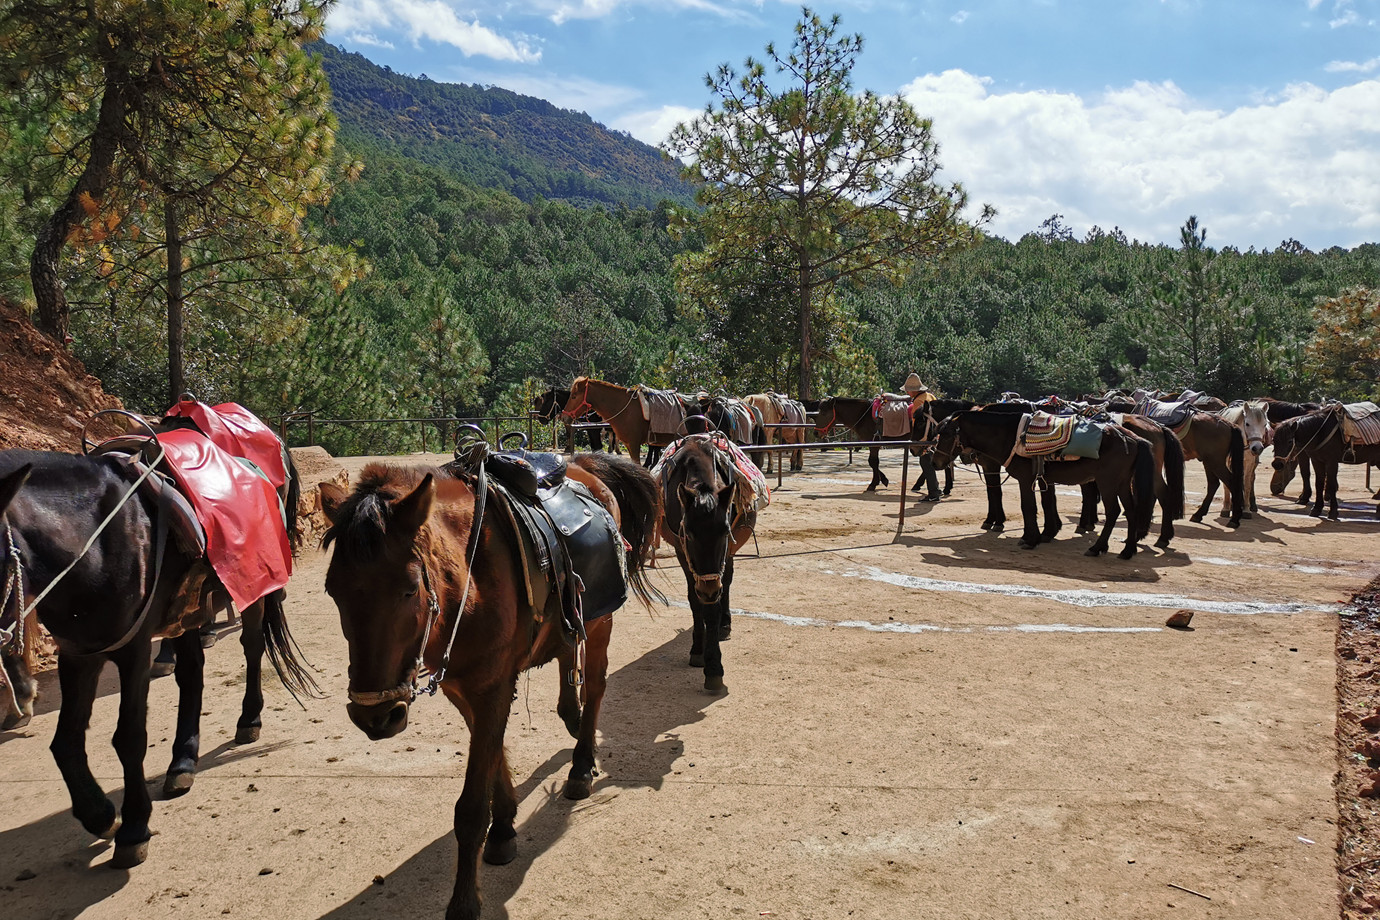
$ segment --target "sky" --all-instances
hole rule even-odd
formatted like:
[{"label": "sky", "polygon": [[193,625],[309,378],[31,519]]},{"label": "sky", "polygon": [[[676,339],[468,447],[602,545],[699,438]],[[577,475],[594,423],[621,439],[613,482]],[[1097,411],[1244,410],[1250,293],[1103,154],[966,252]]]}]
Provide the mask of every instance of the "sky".
[{"label": "sky", "polygon": [[[1055,214],[1079,237],[1095,226],[1146,242],[1176,243],[1186,217],[1196,214],[1213,247],[1272,249],[1290,237],[1315,250],[1380,241],[1380,0],[839,0],[810,9],[865,40],[853,73],[855,89],[906,97],[933,125],[946,182],[961,182],[973,204],[991,204],[998,212],[988,231],[1014,241]],[[328,40],[400,72],[441,81],[500,86],[590,114],[595,120],[654,145],[713,101],[703,77],[725,63],[740,71],[746,57],[764,58],[767,43],[788,50],[802,5],[767,0],[338,0],[328,19]]]}]

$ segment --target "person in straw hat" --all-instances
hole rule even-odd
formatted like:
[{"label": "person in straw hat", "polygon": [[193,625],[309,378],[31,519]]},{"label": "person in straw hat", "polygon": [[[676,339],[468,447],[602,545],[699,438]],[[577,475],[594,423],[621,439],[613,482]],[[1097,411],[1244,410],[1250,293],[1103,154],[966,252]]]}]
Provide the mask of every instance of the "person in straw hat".
[{"label": "person in straw hat", "polygon": [[[924,404],[937,398],[921,380],[916,372],[911,372],[905,380],[904,389],[907,394],[912,397],[912,417],[922,413],[926,421],[923,427],[918,433],[913,427],[913,437],[920,440],[926,440],[931,436],[934,419]],[[937,502],[943,498],[939,485],[930,450],[923,450],[918,456],[920,472],[916,485],[917,489],[922,478],[928,492],[920,501]]]}]

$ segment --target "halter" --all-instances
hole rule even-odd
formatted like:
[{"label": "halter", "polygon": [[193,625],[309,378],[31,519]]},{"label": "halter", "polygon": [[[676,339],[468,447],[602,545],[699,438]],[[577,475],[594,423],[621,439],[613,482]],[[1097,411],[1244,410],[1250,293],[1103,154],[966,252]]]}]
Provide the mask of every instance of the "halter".
[{"label": "halter", "polygon": [[1323,440],[1331,436],[1333,430],[1341,426],[1336,412],[1330,412],[1328,416],[1330,424],[1320,425],[1318,431],[1301,446],[1297,446],[1280,462],[1287,463],[1297,462],[1299,456],[1321,438]]}]

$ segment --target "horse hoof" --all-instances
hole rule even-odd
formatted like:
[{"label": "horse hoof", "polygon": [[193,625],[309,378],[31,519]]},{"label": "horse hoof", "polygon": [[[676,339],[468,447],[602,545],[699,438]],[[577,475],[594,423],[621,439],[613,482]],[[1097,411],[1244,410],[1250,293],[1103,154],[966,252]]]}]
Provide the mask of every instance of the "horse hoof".
[{"label": "horse hoof", "polygon": [[1190,519],[1191,522],[1196,523],[1202,523],[1203,518],[1203,514],[1194,514]]},{"label": "horse hoof", "polygon": [[990,526],[990,531],[994,533],[999,533],[1004,531],[1004,523],[995,523]]},{"label": "horse hoof", "polygon": [[721,642],[729,640],[731,637],[731,625],[723,625],[719,630],[718,637]]},{"label": "horse hoof", "polygon": [[195,774],[191,772],[180,772],[166,774],[163,790],[165,796],[171,798],[181,796],[190,790],[193,785]]},{"label": "horse hoof", "polygon": [[1023,549],[1032,550],[1038,547],[1039,543],[1038,539],[1033,541],[1025,538],[1023,538],[1018,542],[1018,546]]},{"label": "horse hoof", "polygon": [[175,668],[175,662],[156,660],[151,664],[149,674],[151,679],[168,676],[174,672]]},{"label": "horse hoof", "polygon": [[576,801],[589,798],[592,792],[592,779],[586,776],[568,778],[563,794],[566,799]]},{"label": "horse hoof", "polygon": [[1340,517],[1338,513],[1331,513],[1326,517],[1330,521],[1340,521]]},{"label": "horse hoof", "polygon": [[117,845],[110,861],[111,868],[118,869],[128,869],[139,865],[147,860],[149,849],[149,844],[147,840],[136,844]]},{"label": "horse hoof", "polygon": [[1154,545],[1158,548],[1165,549],[1169,548],[1170,544],[1170,539],[1168,538],[1162,537],[1156,541]]},{"label": "horse hoof", "polygon": [[1102,551],[1096,547],[1091,547],[1085,551],[1084,555],[1088,557],[1095,557],[1100,556]]},{"label": "horse hoof", "polygon": [[237,729],[235,740],[235,744],[247,744],[256,742],[260,739],[261,726],[242,726]]},{"label": "horse hoof", "polygon": [[981,528],[985,530],[990,530],[995,526],[989,521],[985,521],[981,524]]},{"label": "horse hoof", "polygon": [[698,668],[702,668],[704,665],[704,658],[703,654],[691,653],[689,660],[689,666]]},{"label": "horse hoof", "polygon": [[723,695],[726,691],[726,687],[722,676],[706,676],[704,683],[704,689],[706,693],[716,696]]},{"label": "horse hoof", "polygon": [[868,486],[865,490],[865,492],[874,492],[877,487],[876,483]]},{"label": "horse hoof", "polygon": [[496,841],[491,838],[486,841],[483,851],[483,862],[493,865],[505,865],[513,861],[517,855],[517,847],[516,836],[500,841]]},{"label": "horse hoof", "polygon": [[1227,520],[1226,526],[1230,529],[1236,529],[1240,527],[1240,520],[1238,519]]},{"label": "horse hoof", "polygon": [[98,839],[105,840],[112,840],[122,825],[122,817],[117,813],[108,827],[104,830],[99,832],[95,835]]},{"label": "horse hoof", "polygon": [[1118,558],[1124,560],[1128,560],[1133,558],[1136,552],[1135,548],[1128,548],[1118,553]]}]

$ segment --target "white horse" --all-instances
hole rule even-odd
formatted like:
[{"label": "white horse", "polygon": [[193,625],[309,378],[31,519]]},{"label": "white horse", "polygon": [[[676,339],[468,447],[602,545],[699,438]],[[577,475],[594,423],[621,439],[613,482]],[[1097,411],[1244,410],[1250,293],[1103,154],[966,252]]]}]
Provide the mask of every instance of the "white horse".
[{"label": "white horse", "polygon": [[[1238,401],[1215,413],[1242,431],[1246,446],[1243,467],[1243,499],[1246,507],[1242,508],[1242,517],[1248,517],[1258,510],[1254,487],[1256,471],[1261,453],[1269,443],[1271,430],[1267,414],[1267,404],[1262,401]],[[1227,489],[1223,499],[1222,512],[1224,516],[1231,516],[1231,490]]]}]

